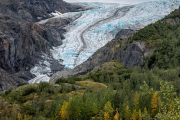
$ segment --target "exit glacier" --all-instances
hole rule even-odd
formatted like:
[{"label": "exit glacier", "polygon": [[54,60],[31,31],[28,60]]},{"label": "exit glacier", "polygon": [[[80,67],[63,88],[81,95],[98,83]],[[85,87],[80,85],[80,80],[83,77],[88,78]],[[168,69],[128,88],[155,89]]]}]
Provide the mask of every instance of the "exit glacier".
[{"label": "exit glacier", "polygon": [[[82,12],[75,14],[82,14],[82,16],[64,28],[68,31],[64,36],[66,37],[63,41],[63,45],[58,47],[54,47],[52,51],[53,57],[56,59],[61,59],[65,60],[61,63],[67,68],[71,69],[75,67],[85,61],[95,52],[100,48],[104,46],[108,41],[112,40],[121,29],[140,29],[148,25],[157,21],[165,16],[175,9],[179,8],[180,1],[176,1],[170,0],[172,1],[158,1],[148,2],[130,6],[118,4],[88,3],[79,3],[79,4],[92,7],[92,9]],[[74,13],[68,13],[68,16],[74,16]],[[112,16],[116,12],[118,12],[117,15]]]},{"label": "exit glacier", "polygon": [[[64,60],[60,62],[67,68],[72,69],[88,59],[91,55],[110,41],[115,38],[116,34],[122,29],[131,29],[138,30],[144,27],[161,19],[180,6],[180,0],[168,0],[164,1],[157,1],[147,2],[139,4],[133,5],[128,5],[104,3],[74,3],[82,6],[89,10],[77,12],[61,14],[55,17],[55,19],[62,18],[78,18],[63,28],[68,31],[64,34],[65,38],[61,46],[55,47],[51,50],[54,59],[59,60]],[[37,75],[45,75],[45,70],[41,71],[38,71],[40,66],[36,65],[31,71],[36,71],[36,73],[31,72]],[[37,81],[35,78],[34,80],[29,83],[34,83],[33,81]],[[44,20],[43,23],[39,22],[39,24],[45,23]],[[45,81],[49,81],[47,79],[47,76]],[[49,72],[49,69],[46,70]],[[40,80],[43,81],[43,79]]]}]

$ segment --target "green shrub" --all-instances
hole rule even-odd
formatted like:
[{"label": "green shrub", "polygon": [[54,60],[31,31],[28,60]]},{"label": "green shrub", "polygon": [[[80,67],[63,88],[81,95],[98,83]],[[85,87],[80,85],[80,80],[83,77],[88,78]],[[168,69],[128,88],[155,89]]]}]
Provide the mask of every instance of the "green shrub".
[{"label": "green shrub", "polygon": [[19,87],[25,85],[24,83],[20,83],[16,86]]},{"label": "green shrub", "polygon": [[46,82],[40,82],[39,86],[38,87],[41,92],[45,89],[48,89],[50,86],[50,84]]},{"label": "green shrub", "polygon": [[5,95],[9,95],[7,94],[11,93],[12,89],[13,88],[10,89],[5,91]]},{"label": "green shrub", "polygon": [[67,81],[67,80],[63,78],[58,78],[60,79],[57,79],[55,83],[58,84],[62,83],[66,83]]},{"label": "green shrub", "polygon": [[23,88],[22,95],[23,96],[25,96],[30,94],[34,92],[37,92],[37,88],[35,87],[28,87],[24,89]]},{"label": "green shrub", "polygon": [[55,88],[53,86],[46,82],[40,82],[39,87],[38,85],[38,90],[41,92],[51,93],[55,93]]},{"label": "green shrub", "polygon": [[22,106],[23,111],[27,111],[25,112],[30,115],[35,115],[36,113],[36,107],[34,103],[31,105],[26,105]]},{"label": "green shrub", "polygon": [[81,81],[83,79],[79,77],[70,77],[66,79],[62,78],[57,79],[55,83],[57,84],[64,83],[75,84],[75,81]]}]

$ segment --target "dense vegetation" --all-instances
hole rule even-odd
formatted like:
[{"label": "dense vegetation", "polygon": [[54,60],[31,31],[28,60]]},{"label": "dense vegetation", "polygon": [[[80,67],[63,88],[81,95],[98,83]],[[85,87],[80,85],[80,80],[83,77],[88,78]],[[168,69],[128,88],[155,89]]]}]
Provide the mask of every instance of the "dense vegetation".
[{"label": "dense vegetation", "polygon": [[156,67],[164,69],[173,68],[180,66],[180,52],[179,54],[180,48],[180,9],[177,9],[163,19],[153,24],[151,24],[143,29],[136,33],[131,37],[129,39],[130,42],[137,41],[144,41],[146,42],[146,46],[147,50],[149,48],[154,49],[156,46],[156,48],[152,54],[147,58],[145,66],[151,69],[151,68]]},{"label": "dense vegetation", "polygon": [[51,120],[58,120],[60,119],[65,120],[69,119],[73,120],[82,119],[80,120],[98,119],[96,120],[105,119],[105,120],[112,119],[134,119],[132,120],[141,119],[160,118],[164,117],[167,118],[178,117],[177,114],[179,114],[178,107],[180,99],[179,100],[180,86],[180,68],[166,70],[160,69],[156,67],[150,70],[137,68],[131,69],[125,67],[120,63],[115,61],[113,62],[109,62],[102,65],[97,72],[91,73],[87,76],[83,78],[70,77],[68,82],[66,79],[60,79],[55,82],[61,86],[53,86],[53,83],[42,83],[38,84],[28,85],[21,86],[15,89],[11,89],[1,93],[0,102],[0,116],[2,120],[12,119],[17,120],[40,120],[44,119]]},{"label": "dense vegetation", "polygon": [[178,37],[178,33],[177,35],[180,25],[180,9],[178,9],[174,11],[169,15],[165,17],[165,18],[147,26],[136,33],[131,37],[129,39],[130,42],[137,41],[145,41],[146,43],[146,47],[148,48],[152,48],[156,47],[161,44],[163,40],[168,38],[172,36],[179,38]]},{"label": "dense vegetation", "polygon": [[127,68],[117,61],[113,61],[102,64],[96,72],[88,71],[88,74],[82,77],[71,77],[67,79],[59,79],[54,83],[44,83],[29,85],[19,85],[19,87],[15,89],[10,89],[4,92],[0,93],[0,116],[1,120],[62,120],[112,120],[110,119],[119,120],[138,120],[147,119],[180,120],[180,96],[180,52],[180,21],[178,21],[179,13],[180,9],[178,9],[170,14],[170,15],[159,21],[144,28],[130,38],[129,37],[130,42],[137,41],[145,41],[148,48],[156,48],[152,55],[148,57],[144,68]]}]

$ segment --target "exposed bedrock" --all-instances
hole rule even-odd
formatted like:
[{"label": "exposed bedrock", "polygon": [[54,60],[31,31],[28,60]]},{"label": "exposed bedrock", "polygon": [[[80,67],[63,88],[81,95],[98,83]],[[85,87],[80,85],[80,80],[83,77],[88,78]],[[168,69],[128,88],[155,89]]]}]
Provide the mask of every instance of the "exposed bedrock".
[{"label": "exposed bedrock", "polygon": [[[58,32],[52,30],[54,29],[48,29],[48,31],[45,27],[38,25],[40,24],[25,22],[27,23],[8,20],[3,19],[5,18],[1,18],[0,21],[1,28],[0,29],[0,68],[4,69],[7,73],[11,74],[12,78],[13,79],[18,83],[28,83],[26,82],[36,76],[34,76],[29,72],[32,67],[33,67],[40,62],[38,61],[48,60],[42,56],[47,55],[51,64],[50,66],[53,71],[58,71],[62,70],[65,66],[60,65],[58,61],[53,59],[51,56],[50,49],[53,46],[57,45],[61,45],[61,34]],[[15,74],[19,72],[24,73],[22,75],[18,74]],[[54,36],[53,40],[50,36]]]},{"label": "exposed bedrock", "polygon": [[0,91],[3,91],[17,86],[17,84],[11,76],[11,75],[4,70],[0,68]]},{"label": "exposed bedrock", "polygon": [[[20,0],[22,1],[16,0],[0,0],[0,71],[1,69],[0,76],[0,91],[8,89],[17,86],[18,83],[23,83],[27,84],[28,80],[32,79],[36,76],[29,71],[37,64],[41,61],[48,61],[51,69],[52,70],[51,74],[58,71],[61,71],[64,67],[63,65],[59,64],[59,62],[51,57],[50,49],[54,46],[58,46],[62,44],[63,35],[61,35],[65,32],[63,29],[51,26],[48,26],[48,22],[46,25],[39,25],[36,21],[47,18],[53,17],[52,12],[58,12],[62,13],[69,12],[78,11],[79,7],[69,4],[61,0],[51,1],[53,0]],[[69,23],[69,20],[64,20],[59,20],[59,27]],[[53,21],[56,22],[58,21]]]},{"label": "exposed bedrock", "polygon": [[35,21],[39,21],[39,20],[48,18],[52,17],[51,14],[52,13],[57,11],[61,13],[69,12],[78,11],[78,9],[82,9],[80,7],[72,5],[72,4],[67,3],[62,0],[0,0],[0,14],[4,16],[8,16],[10,18],[18,20],[31,21],[31,22]]}]

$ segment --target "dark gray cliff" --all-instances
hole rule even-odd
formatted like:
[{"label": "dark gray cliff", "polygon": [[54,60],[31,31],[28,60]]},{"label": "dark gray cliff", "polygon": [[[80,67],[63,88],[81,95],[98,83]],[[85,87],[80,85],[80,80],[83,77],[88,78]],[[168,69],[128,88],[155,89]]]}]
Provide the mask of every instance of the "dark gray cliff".
[{"label": "dark gray cliff", "polygon": [[17,85],[17,84],[10,75],[11,74],[9,74],[4,70],[0,68],[0,91],[2,91],[6,90],[10,88],[16,87]]},{"label": "dark gray cliff", "polygon": [[40,21],[39,20],[48,18],[53,17],[50,13],[58,11],[62,13],[69,12],[78,11],[79,7],[67,3],[61,0],[0,0],[0,69],[2,72],[0,75],[0,91],[8,89],[15,86],[19,83],[27,83],[27,81],[35,77],[35,76],[30,73],[30,69],[37,64],[42,60],[46,58],[42,56],[47,56],[51,64],[51,69],[54,71],[61,71],[64,67],[63,65],[59,64],[59,62],[53,59],[51,55],[50,49],[54,46],[58,46],[62,44],[63,35],[62,35],[65,31],[59,27],[69,24],[70,20],[66,20],[60,19],[57,27],[50,26],[50,24],[40,25],[34,22]]},{"label": "dark gray cliff", "polygon": [[[43,28],[42,31],[37,31],[35,28],[35,26],[39,26],[38,25],[31,23],[26,23],[16,22],[9,20],[5,20],[1,19],[0,22],[1,27],[0,30],[1,33],[0,38],[1,53],[0,62],[0,67],[9,72],[9,73],[13,73],[17,72],[21,70],[28,70],[33,64],[34,61],[35,63],[37,59],[38,61],[38,51],[41,51],[47,54],[50,54],[49,47],[50,49],[49,43],[40,35],[43,34]],[[30,60],[34,59],[33,60],[33,61]]]},{"label": "dark gray cliff", "polygon": [[79,7],[77,6],[72,5],[63,1],[64,0],[0,0],[0,13],[2,16],[6,16],[12,19],[28,21],[32,21],[31,22],[52,17],[49,14],[56,11],[63,13],[67,12],[71,12],[78,11]]},{"label": "dark gray cliff", "polygon": [[[50,52],[50,48],[52,48],[52,46],[51,42],[46,39],[45,40],[46,32],[47,32],[44,28],[39,25],[35,23],[24,22],[12,21],[11,19],[7,19],[1,16],[0,21],[0,68],[1,68],[7,72],[16,83],[27,83],[27,80],[32,79],[34,76],[29,71],[33,66],[43,59],[42,56],[44,54],[48,55],[49,57],[51,56]],[[63,70],[63,65],[62,67],[57,70]],[[54,59],[54,62],[51,63],[57,63]],[[1,80],[0,83],[1,85]]]},{"label": "dark gray cliff", "polygon": [[129,68],[131,68],[136,66],[140,66],[144,64],[145,60],[145,58],[146,58],[150,55],[153,50],[154,49],[146,49],[146,45],[145,42],[132,42],[134,43],[129,43],[129,44],[122,48],[121,54],[121,58],[120,60],[122,64]]}]

